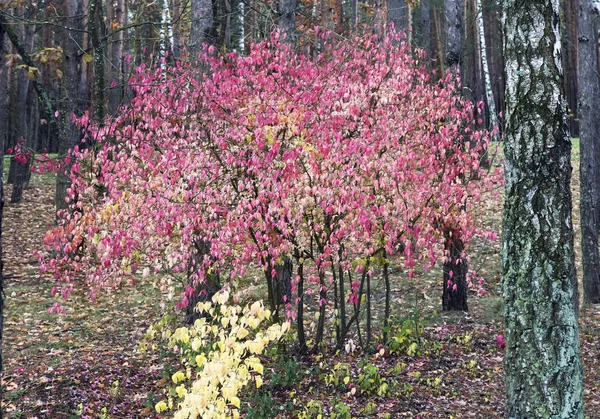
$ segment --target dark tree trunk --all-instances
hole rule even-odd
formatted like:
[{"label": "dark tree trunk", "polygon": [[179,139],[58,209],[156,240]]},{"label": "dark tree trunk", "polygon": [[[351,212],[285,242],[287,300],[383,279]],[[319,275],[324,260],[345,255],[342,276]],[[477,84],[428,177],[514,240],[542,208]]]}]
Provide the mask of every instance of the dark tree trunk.
[{"label": "dark tree trunk", "polygon": [[[33,144],[30,135],[30,128],[28,125],[29,120],[28,116],[29,110],[28,101],[30,81],[25,70],[19,70],[18,77],[18,84],[17,107],[18,111],[17,126],[17,141],[23,149],[28,150],[32,148]],[[29,160],[26,164],[21,164],[18,160],[13,158],[11,161],[11,168],[8,170],[14,172],[13,183],[13,187],[10,202],[15,203],[21,202],[23,198],[23,191],[27,183],[30,164]],[[33,48],[33,37],[35,29],[35,25],[23,24],[21,28],[22,36],[26,43],[27,53],[31,52]],[[25,11],[26,16],[31,17],[31,11]]]},{"label": "dark tree trunk", "polygon": [[503,273],[502,292],[505,304],[506,351],[505,360],[505,377],[508,418],[522,418],[583,419],[583,374],[580,356],[577,314],[577,287],[574,254],[570,182],[571,178],[571,143],[568,131],[560,50],[561,41],[559,0],[541,0],[537,1],[507,0],[504,8],[506,69],[507,75],[505,134],[505,196],[503,230]]},{"label": "dark tree trunk", "polygon": [[210,251],[211,243],[207,240],[198,240],[195,241],[188,267],[188,284],[193,290],[186,307],[186,313],[185,322],[192,325],[201,315],[195,311],[195,307],[199,302],[210,301],[215,294],[221,289],[219,273],[217,272],[206,273],[204,281],[198,281],[198,271],[205,268],[205,258],[210,258]]},{"label": "dark tree trunk", "polygon": [[278,25],[282,31],[286,34],[286,42],[294,45],[296,41],[296,18],[297,0],[279,0],[278,7]]},{"label": "dark tree trunk", "polygon": [[[9,68],[2,62],[0,65],[0,115],[4,115],[0,119],[0,144],[5,147],[7,143],[9,126],[9,106],[9,87],[8,83],[9,79]],[[8,51],[8,40],[5,34],[4,27],[0,25],[0,59],[6,55]],[[0,152],[4,153],[4,148]],[[1,166],[2,161],[0,161]]]},{"label": "dark tree trunk", "polygon": [[[3,258],[3,242],[2,238],[3,226],[3,217],[4,201],[3,176],[2,165],[0,162],[0,375],[3,379],[4,365],[3,353],[2,349],[4,344],[3,337],[3,330],[4,306],[5,296],[4,289]],[[2,58],[6,53],[5,33],[3,25],[0,24],[0,67],[5,67]],[[0,136],[0,161],[3,162],[4,156],[4,151],[6,136]],[[0,386],[0,400],[3,400],[2,386]],[[0,407],[0,419],[2,418],[2,410]]]},{"label": "dark tree trunk", "polygon": [[[79,114],[83,100],[79,97],[82,74],[80,70],[82,62],[80,50],[83,40],[82,34],[79,30],[83,31],[83,16],[85,15],[83,7],[83,0],[68,0],[63,3],[62,13],[64,26],[75,29],[75,31],[62,30],[61,40],[64,53],[63,62],[63,76],[61,82],[61,107],[59,124],[61,133],[59,137],[59,157],[64,158],[70,149],[79,143],[82,135],[76,125],[71,122],[70,114]],[[57,174],[56,183],[55,204],[57,210],[65,209],[68,205],[65,201],[66,192],[70,185],[70,179],[68,174],[71,166],[67,164],[62,167]],[[98,61],[104,58],[97,56],[98,51],[94,51],[94,60]],[[95,14],[91,13],[90,24],[94,19]]]},{"label": "dark tree trunk", "polygon": [[199,53],[201,51],[203,42],[214,43],[212,33],[214,25],[213,4],[212,0],[191,0],[191,17],[192,21],[190,37],[188,45],[190,50],[193,54]]},{"label": "dark tree trunk", "polygon": [[444,244],[446,261],[443,266],[443,290],[442,303],[444,311],[468,311],[467,296],[468,298],[468,287],[467,283],[468,263],[464,255],[464,243],[460,236],[460,231],[455,229],[447,229],[444,233],[445,242]]},{"label": "dark tree trunk", "polygon": [[464,8],[464,0],[444,0],[446,29],[445,44],[445,64],[448,69],[456,66],[460,66],[462,62],[465,43]]},{"label": "dark tree trunk", "polygon": [[583,274],[584,300],[590,303],[600,303],[600,261],[598,236],[600,225],[600,119],[597,114],[600,107],[600,79],[597,72],[598,64],[597,48],[598,20],[598,14],[594,10],[594,0],[579,0],[579,112],[580,134],[580,171],[581,175],[580,190],[581,236]]},{"label": "dark tree trunk", "polygon": [[[124,0],[117,0],[114,7],[111,8],[109,15],[112,15],[112,19],[109,20],[109,30],[117,30],[110,38],[109,58],[110,58],[107,75],[107,79],[109,83],[108,98],[108,109],[110,113],[113,113],[121,103],[123,98],[123,56],[124,36],[126,32],[122,30],[126,23],[126,9]],[[108,0],[107,5],[113,2]]]},{"label": "dark tree trunk", "polygon": [[[492,91],[495,101],[496,113],[504,115],[505,108],[505,102],[504,98],[505,86],[504,61],[503,48],[502,43],[503,37],[501,21],[502,12],[499,0],[482,0],[483,8],[483,14],[488,66]],[[502,129],[502,124],[500,124],[500,129]]]},{"label": "dark tree trunk", "polygon": [[426,53],[429,60],[433,59],[432,30],[431,11],[430,0],[421,0],[419,4],[419,12],[418,27],[419,29],[416,38],[416,46],[423,49]]},{"label": "dark tree trunk", "polygon": [[566,98],[568,106],[568,119],[571,135],[575,137],[579,136],[579,122],[577,117],[578,111],[578,78],[577,73],[578,69],[578,51],[577,47],[578,41],[578,36],[577,1],[581,2],[586,0],[563,0],[564,21],[565,35],[563,38],[563,53],[564,79]]},{"label": "dark tree trunk", "polygon": [[293,271],[293,264],[291,259],[286,256],[283,260],[283,264],[275,266],[277,278],[273,278],[273,289],[277,304],[284,304],[291,301],[291,282]]},{"label": "dark tree trunk", "polygon": [[387,23],[393,23],[396,31],[405,31],[407,22],[406,13],[408,13],[408,7],[405,0],[387,0]]}]

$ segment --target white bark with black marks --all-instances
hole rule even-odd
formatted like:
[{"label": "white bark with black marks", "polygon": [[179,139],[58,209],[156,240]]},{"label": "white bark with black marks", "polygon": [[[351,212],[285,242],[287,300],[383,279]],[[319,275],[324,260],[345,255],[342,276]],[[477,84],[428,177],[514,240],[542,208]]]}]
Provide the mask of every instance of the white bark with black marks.
[{"label": "white bark with black marks", "polygon": [[575,272],[571,193],[571,143],[568,130],[562,71],[559,0],[540,0],[536,1],[506,0],[504,4],[505,50],[507,76],[505,132],[505,199],[503,229],[503,273],[502,292],[505,305],[506,348],[505,363],[505,378],[507,397],[507,418],[520,418],[583,419],[583,374],[580,356],[577,314],[577,285]]}]

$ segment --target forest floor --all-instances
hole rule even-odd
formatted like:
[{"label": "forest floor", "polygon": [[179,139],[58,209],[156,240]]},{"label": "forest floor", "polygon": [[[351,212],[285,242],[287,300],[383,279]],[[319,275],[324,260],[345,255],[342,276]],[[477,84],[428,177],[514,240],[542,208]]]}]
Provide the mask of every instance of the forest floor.
[{"label": "forest floor", "polygon": [[[78,290],[63,305],[67,312],[63,315],[49,314],[48,309],[58,300],[51,296],[52,279],[40,273],[33,252],[42,246],[44,233],[53,223],[53,179],[50,175],[34,175],[21,204],[8,204],[5,208],[4,254],[6,281],[4,356],[5,366],[2,407],[9,418],[123,418],[156,417],[154,406],[166,390],[170,375],[168,353],[142,354],[136,349],[148,326],[160,319],[161,293],[149,283],[102,293],[95,302],[88,299],[85,290]],[[266,362],[264,387],[249,392],[243,400],[243,416],[249,418],[298,417],[300,412],[307,418],[328,417],[345,418],[346,408],[354,418],[502,418],[504,409],[503,352],[495,338],[503,333],[502,302],[498,292],[500,275],[500,243],[482,239],[472,242],[470,249],[471,264],[485,280],[485,295],[469,294],[469,313],[440,313],[441,273],[437,270],[421,273],[413,283],[396,276],[394,283],[394,312],[400,326],[392,333],[417,344],[415,352],[410,355],[377,348],[371,354],[336,352],[297,360],[283,352],[273,352]],[[581,312],[581,339],[585,378],[586,418],[600,418],[600,307],[584,306]],[[488,228],[501,233],[502,198],[490,196],[479,209],[481,219]],[[574,229],[579,230],[578,147],[574,148]],[[359,386],[361,374],[370,376],[377,383],[353,394],[349,389]],[[260,295],[260,287],[246,284],[245,294]],[[389,390],[377,395],[382,383],[386,383]],[[580,272],[579,241],[576,237],[578,268]]]}]

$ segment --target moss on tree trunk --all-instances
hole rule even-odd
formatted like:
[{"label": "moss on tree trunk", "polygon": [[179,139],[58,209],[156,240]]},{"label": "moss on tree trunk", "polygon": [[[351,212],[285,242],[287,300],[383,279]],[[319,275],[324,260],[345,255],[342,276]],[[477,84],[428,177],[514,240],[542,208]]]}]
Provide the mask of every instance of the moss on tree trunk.
[{"label": "moss on tree trunk", "polygon": [[570,183],[571,175],[571,145],[567,125],[560,46],[559,0],[532,1],[510,0],[505,2],[505,52],[507,76],[505,134],[505,186],[506,190],[503,229],[503,277],[502,290],[505,303],[506,339],[505,375],[507,396],[507,418],[583,418],[583,384],[578,335],[577,310],[577,287],[575,273]]}]

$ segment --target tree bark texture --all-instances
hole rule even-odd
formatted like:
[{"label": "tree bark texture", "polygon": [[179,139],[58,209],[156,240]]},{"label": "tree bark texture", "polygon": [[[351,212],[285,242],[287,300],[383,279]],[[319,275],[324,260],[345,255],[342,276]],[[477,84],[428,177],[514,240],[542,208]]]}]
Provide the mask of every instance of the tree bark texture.
[{"label": "tree bark texture", "polygon": [[[71,122],[70,114],[79,113],[84,106],[78,96],[81,79],[81,69],[82,58],[80,47],[82,43],[83,21],[84,12],[83,7],[83,0],[68,0],[63,3],[62,13],[64,26],[76,29],[75,31],[62,30],[61,43],[64,51],[63,64],[63,73],[61,91],[60,129],[59,156],[64,157],[70,149],[79,143],[82,135],[76,125]],[[71,166],[67,165],[57,173],[55,198],[56,210],[67,208],[66,197],[66,192],[70,185],[68,174]],[[97,57],[95,51],[94,60],[102,62],[103,57]],[[93,3],[90,2],[90,9]]]},{"label": "tree bark texture", "polygon": [[295,32],[296,30],[296,18],[297,0],[279,0],[278,5],[278,25],[282,31],[286,34],[286,42],[291,44],[295,44],[296,38]]},{"label": "tree bark texture", "polygon": [[188,284],[193,288],[193,292],[186,308],[186,313],[185,322],[192,325],[196,320],[202,316],[194,309],[199,302],[210,301],[215,294],[221,289],[220,278],[218,272],[206,273],[204,281],[197,281],[197,275],[199,269],[204,269],[204,261],[205,257],[210,257],[210,252],[211,244],[210,240],[206,240],[196,239],[193,246],[192,253],[188,266]]},{"label": "tree bark texture", "polygon": [[[3,350],[3,324],[4,304],[4,286],[2,233],[3,225],[4,193],[4,183],[2,165],[0,162],[0,379],[3,378],[4,367]],[[7,51],[5,39],[5,31],[3,25],[0,24],[0,66],[5,67],[2,57],[5,57]],[[0,161],[3,162],[4,156],[4,149],[6,142],[7,136],[0,136]],[[0,386],[0,400],[3,400],[2,386]],[[0,407],[0,419],[2,418],[2,411]]]},{"label": "tree bark texture", "polygon": [[455,66],[459,66],[462,62],[465,41],[464,22],[464,0],[444,0],[446,29],[445,44],[445,63],[447,68],[451,68]]},{"label": "tree bark texture", "polygon": [[579,0],[578,18],[579,22],[579,45],[578,49],[579,59],[579,113],[580,135],[580,171],[581,175],[580,190],[581,236],[584,293],[584,301],[592,303],[600,303],[600,260],[598,246],[598,235],[600,224],[600,121],[597,114],[600,107],[600,79],[597,72],[598,60],[597,51],[598,13],[594,8],[595,1],[589,0]]},{"label": "tree bark texture", "polygon": [[505,199],[503,229],[503,273],[502,292],[505,304],[506,351],[505,360],[505,378],[507,397],[507,417],[513,419],[538,418],[583,419],[583,385],[577,316],[577,287],[575,271],[570,183],[571,175],[571,141],[568,133],[561,58],[560,9],[559,0],[506,0],[504,6],[507,113],[505,123]]},{"label": "tree bark texture", "polygon": [[578,111],[578,79],[577,75],[578,59],[578,32],[577,3],[583,0],[562,0],[564,15],[563,23],[565,30],[565,35],[563,38],[563,61],[565,78],[564,79],[565,91],[568,108],[568,121],[571,135],[575,137],[579,135],[579,122],[577,117]]},{"label": "tree bark texture", "polygon": [[[16,133],[15,143],[21,143],[21,146],[27,149],[33,148],[33,140],[29,134],[31,130],[29,125],[28,114],[30,108],[28,105],[28,98],[30,81],[25,70],[18,70],[17,76],[18,90],[16,106],[18,110],[18,115],[15,135]],[[23,191],[26,185],[30,168],[30,162],[23,164],[19,163],[16,158],[12,158],[10,171],[14,174],[13,185],[10,202],[15,203],[21,202],[23,198]],[[26,43],[25,48],[29,54],[33,48],[33,37],[36,25],[22,24],[21,29],[22,38]],[[31,10],[24,9],[23,14],[31,18]]]},{"label": "tree bark texture", "polygon": [[468,293],[467,277],[468,269],[468,263],[464,254],[464,243],[460,236],[460,231],[456,229],[449,229],[444,232],[445,240],[445,255],[447,259],[443,266],[443,286],[442,303],[444,311],[468,311],[467,297]]},{"label": "tree bark texture", "polygon": [[197,53],[201,51],[203,42],[211,43],[212,39],[212,30],[214,25],[213,4],[212,0],[191,0],[191,15],[192,23],[190,37],[188,45],[192,53]]},{"label": "tree bark texture", "polygon": [[406,13],[408,13],[408,7],[405,0],[387,0],[387,23],[393,23],[396,31],[406,31]]}]

